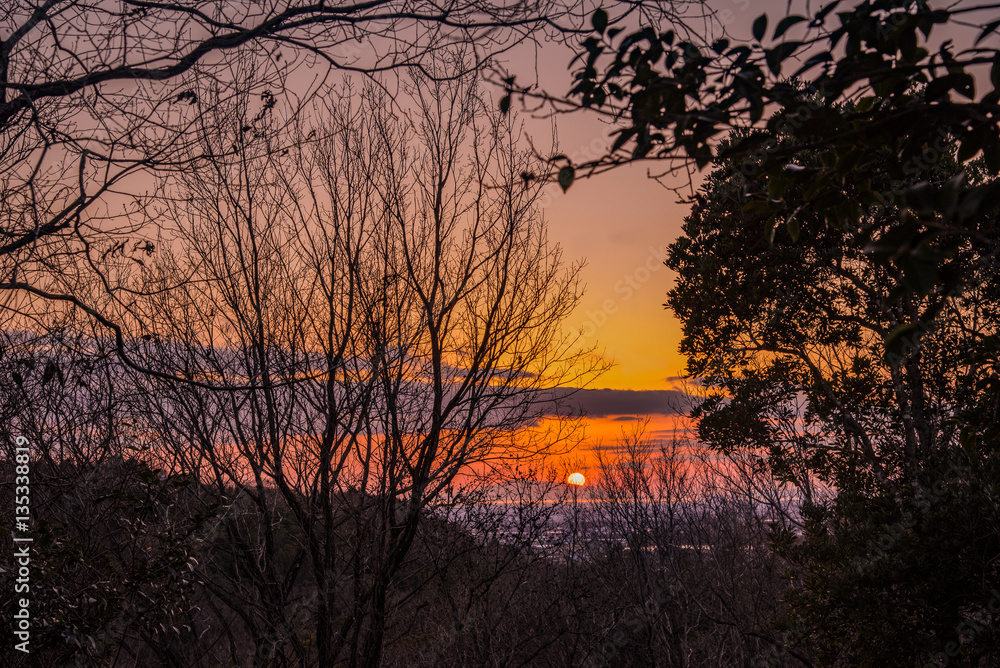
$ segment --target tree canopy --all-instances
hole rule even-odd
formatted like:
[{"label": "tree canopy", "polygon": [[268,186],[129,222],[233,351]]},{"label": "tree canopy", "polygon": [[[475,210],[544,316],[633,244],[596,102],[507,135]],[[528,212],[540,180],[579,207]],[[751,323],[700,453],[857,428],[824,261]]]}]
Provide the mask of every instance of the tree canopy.
[{"label": "tree canopy", "polygon": [[[1000,583],[996,563],[1000,547],[993,487],[998,465],[996,369],[1000,297],[995,249],[998,206],[977,219],[962,243],[940,258],[939,273],[961,278],[961,289],[948,294],[917,294],[904,288],[907,272],[870,251],[879,238],[907,233],[906,208],[892,205],[868,211],[849,226],[824,225],[822,210],[803,210],[796,226],[775,226],[766,211],[752,205],[767,198],[770,178],[736,158],[725,161],[708,177],[680,237],[669,248],[667,265],[679,274],[667,303],[684,324],[681,352],[688,356],[688,372],[705,383],[705,398],[693,412],[701,441],[722,453],[749,456],[786,483],[799,496],[801,515],[798,533],[775,533],[775,546],[789,561],[793,579],[790,617],[803,623],[804,639],[828,662],[910,665],[938,649],[965,617],[984,614],[989,588]],[[892,138],[871,155],[870,191],[882,196],[895,187],[890,166],[904,137]],[[952,154],[908,177],[905,184],[945,188],[964,169]],[[794,132],[775,136],[777,149],[794,151],[803,170],[820,169],[823,151],[798,148]],[[962,640],[962,657],[984,657],[994,639],[990,632]],[[916,337],[898,333],[902,325],[932,320]],[[847,199],[859,198],[855,183],[846,180],[837,194]],[[981,175],[988,169],[979,161],[965,167],[969,174]],[[790,183],[787,197],[800,199],[802,184]],[[745,141],[746,132],[733,134],[732,145]]]},{"label": "tree canopy", "polygon": [[[600,114],[619,127],[609,154],[576,166],[563,156],[553,157],[559,183],[567,189],[580,174],[594,174],[632,161],[664,161],[671,167],[690,162],[700,169],[720,161],[737,160],[766,179],[768,196],[753,205],[796,236],[810,210],[819,212],[818,222],[843,228],[856,226],[868,208],[892,205],[907,211],[908,228],[887,239],[883,259],[902,269],[909,288],[920,294],[953,289],[959,277],[936,274],[937,261],[927,249],[942,239],[951,242],[975,234],[973,226],[1000,193],[997,183],[976,182],[958,172],[947,182],[934,184],[910,178],[950,156],[963,164],[982,154],[981,169],[991,176],[1000,172],[1000,51],[987,45],[1000,24],[995,5],[938,9],[921,0],[866,0],[850,8],[835,0],[811,15],[790,15],[773,22],[765,13],[753,21],[753,41],[743,44],[723,37],[705,46],[683,38],[668,24],[651,24],[632,32],[609,28],[609,12],[600,9],[591,16],[595,34],[584,40],[575,62],[574,84],[565,98],[518,86],[514,77],[504,79],[509,96],[540,99],[562,112],[585,111]],[[933,46],[936,32],[969,20],[984,24],[974,45],[960,48],[950,40]],[[871,188],[875,171],[887,174],[889,187]],[[738,141],[722,141],[733,129],[763,129],[743,134]],[[887,135],[897,137],[890,160],[881,149]],[[820,159],[803,165],[801,151],[817,152]],[[797,138],[795,143],[775,144],[777,133]]]}]

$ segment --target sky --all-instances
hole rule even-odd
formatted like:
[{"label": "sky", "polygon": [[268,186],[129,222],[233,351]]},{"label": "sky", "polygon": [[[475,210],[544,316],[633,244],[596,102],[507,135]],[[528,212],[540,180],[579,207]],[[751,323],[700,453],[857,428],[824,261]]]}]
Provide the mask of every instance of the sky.
[{"label": "sky", "polygon": [[[678,202],[678,195],[647,175],[648,171],[662,166],[648,163],[633,165],[577,182],[563,195],[557,185],[549,185],[552,203],[544,208],[553,238],[562,243],[569,257],[584,257],[588,263],[583,275],[588,291],[570,326],[582,327],[617,365],[597,382],[600,387],[635,390],[676,389],[686,363],[678,351],[681,335],[681,325],[663,305],[675,275],[663,265],[667,246],[679,236],[689,207]],[[591,160],[611,146],[610,127],[591,116],[582,114],[557,118],[559,150],[568,156]],[[751,22],[763,11],[773,16],[785,15],[786,1],[711,0],[726,30],[736,39],[749,39]],[[539,65],[541,83],[555,92],[566,92],[571,80],[567,67],[572,55],[551,54]],[[684,188],[690,183],[685,173],[663,179],[667,185]],[[528,133],[545,134],[547,121],[539,119],[528,125]],[[510,64],[512,74],[517,72],[517,63]],[[696,173],[695,186],[701,181]]]},{"label": "sky", "polygon": [[[685,360],[678,350],[681,339],[681,324],[663,305],[675,277],[663,264],[667,246],[679,236],[688,206],[678,201],[678,195],[647,175],[647,170],[658,166],[645,163],[623,167],[607,173],[577,180],[566,194],[555,184],[548,185],[541,202],[551,239],[563,245],[565,259],[585,261],[582,277],[586,289],[580,305],[565,326],[580,333],[615,365],[577,397],[588,416],[584,453],[607,447],[622,431],[648,418],[647,435],[669,438],[684,421],[679,421],[678,391],[684,387]],[[552,145],[554,131],[559,151],[578,163],[597,158],[610,150],[612,129],[589,113],[561,116],[554,121],[539,114],[521,113],[526,133],[542,151]],[[537,51],[532,44],[509,52],[499,64],[518,77],[518,84],[534,83],[555,94],[565,94],[572,85],[570,63],[576,53],[554,42]],[[749,40],[752,21],[763,12],[771,16],[771,25],[789,12],[811,14],[822,4],[800,0],[708,0],[732,40]],[[667,184],[679,187],[689,184],[686,175],[666,179]],[[959,46],[972,40],[956,36]],[[793,38],[798,26],[788,33]],[[309,78],[309,70],[299,75]],[[500,90],[491,91],[499,99]]]},{"label": "sky", "polygon": [[[580,332],[615,365],[576,398],[587,414],[583,444],[569,459],[587,474],[594,468],[597,451],[606,449],[641,423],[648,438],[669,438],[688,425],[678,413],[677,391],[684,385],[685,360],[678,350],[681,339],[681,324],[663,304],[676,275],[665,267],[666,247],[679,236],[689,207],[679,202],[678,195],[647,175],[649,170],[660,166],[646,163],[627,166],[578,181],[564,194],[556,183],[548,185],[542,202],[551,237],[562,245],[566,259],[584,259],[583,279],[586,290],[580,305],[566,326]],[[592,115],[575,114],[554,119],[558,150],[577,164],[600,156],[611,147],[613,129]],[[536,70],[533,52],[515,53],[502,64],[521,82],[536,82],[554,93],[565,93],[571,84],[569,65],[574,53],[557,45],[541,55]],[[749,38],[751,22],[763,11],[784,15],[785,2],[751,2],[747,0],[713,0],[728,31],[738,38]],[[536,114],[523,117],[526,131],[536,147],[550,147],[553,133],[552,120]],[[685,174],[664,181],[674,187],[689,185]]]}]

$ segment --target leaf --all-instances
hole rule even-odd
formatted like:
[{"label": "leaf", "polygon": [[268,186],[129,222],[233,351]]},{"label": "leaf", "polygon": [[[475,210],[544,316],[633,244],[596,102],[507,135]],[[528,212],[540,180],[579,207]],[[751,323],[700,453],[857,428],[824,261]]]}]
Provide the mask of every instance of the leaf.
[{"label": "leaf", "polygon": [[761,200],[752,200],[743,205],[742,210],[748,213],[765,213],[771,210],[773,207],[771,203],[765,200]]},{"label": "leaf", "polygon": [[776,200],[781,199],[791,184],[793,179],[791,175],[782,171],[771,174],[768,179],[767,190],[768,199]]},{"label": "leaf", "polygon": [[570,164],[561,168],[558,174],[558,182],[564,192],[566,192],[573,182],[575,175],[575,170]]},{"label": "leaf", "polygon": [[996,175],[1000,170],[1000,138],[993,136],[988,147],[984,146],[983,154],[983,158],[990,173]]},{"label": "leaf", "polygon": [[793,242],[797,242],[800,235],[800,224],[798,220],[794,215],[786,221],[786,227]]},{"label": "leaf", "polygon": [[780,73],[781,67],[781,63],[794,53],[802,44],[802,42],[784,42],[771,49],[765,51],[765,58],[770,70],[776,75]]},{"label": "leaf", "polygon": [[594,13],[592,17],[592,24],[595,30],[603,35],[607,27],[609,19],[608,13],[600,7]]},{"label": "leaf", "polygon": [[728,39],[721,39],[716,41],[712,44],[712,48],[716,53],[721,55],[728,47],[730,43]]},{"label": "leaf", "polygon": [[924,89],[924,99],[930,102],[932,102],[944,97],[948,96],[949,91],[953,88],[954,81],[952,75],[945,75],[930,82]]},{"label": "leaf", "polygon": [[973,77],[964,72],[954,75],[956,79],[955,91],[970,100],[974,100],[975,96],[975,81]]},{"label": "leaf", "polygon": [[504,114],[508,113],[510,109],[511,100],[511,96],[508,94],[501,98],[499,103],[499,107],[500,111]]},{"label": "leaf", "polygon": [[775,28],[773,39],[777,40],[791,27],[797,24],[808,20],[806,17],[794,15],[792,16],[788,16],[782,19]]},{"label": "leaf", "polygon": [[14,381],[17,386],[23,388],[23,378],[21,374],[16,371],[12,371],[12,377]]},{"label": "leaf", "polygon": [[819,64],[833,61],[834,59],[833,55],[828,51],[824,51],[809,58],[792,76],[794,78],[813,67]]},{"label": "leaf", "polygon": [[684,58],[689,61],[693,61],[703,57],[697,46],[688,42],[683,42],[678,44],[678,48],[682,50],[684,54]]},{"label": "leaf", "polygon": [[43,373],[42,382],[43,386],[48,384],[56,374],[57,368],[55,362],[49,361],[46,366]]},{"label": "leaf", "polygon": [[959,162],[963,162],[975,156],[980,151],[981,147],[977,138],[973,137],[966,137],[962,143],[957,155],[957,159]]},{"label": "leaf", "polygon": [[911,30],[902,33],[899,37],[898,42],[899,49],[905,60],[910,63],[917,62],[919,52],[917,43],[917,39],[915,31]]},{"label": "leaf", "polygon": [[990,182],[973,188],[963,194],[958,209],[960,219],[963,223],[977,219],[985,215],[997,206],[997,199],[1000,194],[1000,182]]},{"label": "leaf", "polygon": [[776,221],[776,217],[772,215],[767,220],[765,226],[765,235],[768,239],[770,243],[773,247],[775,234],[777,227]]},{"label": "leaf", "polygon": [[618,131],[619,135],[614,142],[611,151],[612,153],[620,149],[636,133],[635,129],[628,128]]},{"label": "leaf", "polygon": [[759,16],[754,22],[752,26],[752,33],[756,41],[760,42],[763,38],[765,34],[768,20],[766,13]]}]

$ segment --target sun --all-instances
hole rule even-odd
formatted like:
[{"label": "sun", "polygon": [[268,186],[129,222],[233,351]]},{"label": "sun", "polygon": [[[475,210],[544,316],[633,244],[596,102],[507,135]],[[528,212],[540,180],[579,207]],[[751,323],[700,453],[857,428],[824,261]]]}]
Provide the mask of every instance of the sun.
[{"label": "sun", "polygon": [[584,475],[578,472],[570,474],[567,481],[570,485],[580,486],[584,485],[586,481]]}]

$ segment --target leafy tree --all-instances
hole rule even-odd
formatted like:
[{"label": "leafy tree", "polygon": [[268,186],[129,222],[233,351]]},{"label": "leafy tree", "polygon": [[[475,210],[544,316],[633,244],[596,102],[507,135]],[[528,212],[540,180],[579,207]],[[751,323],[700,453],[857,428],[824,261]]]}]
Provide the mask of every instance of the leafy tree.
[{"label": "leafy tree", "polygon": [[[592,174],[632,161],[652,159],[694,164],[700,169],[718,161],[739,160],[766,180],[769,196],[761,208],[784,220],[794,237],[808,208],[821,212],[816,221],[844,229],[858,225],[868,204],[890,205],[909,210],[918,224],[898,233],[884,259],[902,269],[909,289],[922,296],[939,286],[951,290],[961,277],[937,275],[921,248],[933,237],[973,236],[975,224],[997,196],[1000,186],[959,177],[932,186],[912,176],[936,165],[957,150],[957,161],[965,163],[982,153],[983,169],[995,176],[1000,170],[1000,51],[982,45],[1000,26],[995,5],[934,9],[924,0],[866,0],[845,11],[835,12],[842,0],[833,0],[811,16],[789,15],[772,25],[766,13],[753,21],[753,40],[745,45],[723,38],[704,46],[679,36],[673,25],[652,24],[630,33],[608,28],[609,14],[601,9],[592,16],[595,34],[583,41],[573,87],[565,99],[517,86],[513,78],[504,79],[509,95],[542,98],[563,111],[591,110],[620,125],[610,154],[581,165],[573,165],[563,156],[556,157],[559,182],[567,189],[578,173]],[[958,50],[949,39],[932,52],[928,42],[936,27],[959,24],[969,18],[985,24],[974,46]],[[743,135],[740,141],[719,143],[733,129],[750,127],[767,131]],[[876,165],[889,179],[885,187],[872,189],[868,180]],[[822,159],[801,165],[801,150],[819,151]],[[886,136],[899,137],[889,157],[881,149]],[[775,144],[777,133],[797,137],[800,142]]]},{"label": "leafy tree", "polygon": [[[935,10],[924,2],[875,0],[834,14],[840,2],[826,4],[813,16],[786,16],[769,33],[766,14],[754,21],[752,43],[734,45],[722,38],[705,49],[657,26],[626,34],[605,29],[605,16],[594,15],[595,36],[583,42],[582,63],[569,98],[548,100],[564,109],[593,109],[622,124],[611,154],[584,166],[560,163],[559,181],[567,188],[581,169],[592,173],[637,160],[654,159],[720,166],[697,197],[683,237],[672,246],[668,263],[681,275],[668,303],[684,322],[689,369],[715,389],[695,413],[703,440],[724,452],[745,452],[802,493],[803,533],[775,535],[777,545],[796,567],[790,622],[803,622],[825,662],[912,664],[941,654],[975,664],[995,645],[988,605],[997,577],[996,449],[996,203],[1000,165],[1000,52],[982,44],[1000,25],[992,5]],[[959,50],[949,41],[930,49],[932,31],[970,15],[984,25],[973,45]]]},{"label": "leafy tree", "polygon": [[[785,621],[807,629],[802,640],[816,646],[823,662],[847,661],[852,665],[912,665],[939,651],[954,651],[973,666],[996,643],[987,602],[999,582],[1000,528],[995,486],[1000,453],[996,430],[997,328],[1000,317],[995,238],[998,223],[996,208],[970,222],[959,243],[953,243],[893,204],[865,209],[855,223],[824,225],[824,208],[802,208],[793,221],[772,219],[767,206],[772,180],[764,170],[744,169],[742,160],[730,159],[709,176],[681,236],[670,248],[667,265],[679,273],[667,303],[683,322],[682,352],[688,356],[688,371],[708,385],[707,397],[694,412],[702,440],[719,451],[750,456],[801,494],[801,532],[775,532],[775,547],[789,559],[793,574],[792,611]],[[962,290],[919,295],[906,288],[907,272],[871,252],[913,233],[914,225],[941,275],[961,277]],[[891,138],[867,159],[866,191],[882,197],[894,188],[891,168],[905,137]],[[954,156],[944,156],[935,167],[913,174],[906,183],[946,189],[962,171]],[[777,136],[777,150],[795,152],[800,169],[818,173],[827,157],[788,133]],[[863,198],[855,179],[847,179],[836,194],[848,201]],[[979,163],[967,168],[974,184],[992,187]],[[753,136],[742,132],[720,147],[723,152]],[[801,183],[789,182],[787,197],[801,199]],[[917,332],[908,323],[932,320],[934,325]],[[968,619],[977,620],[976,632],[957,630]],[[850,116],[851,107],[832,112]]]}]

